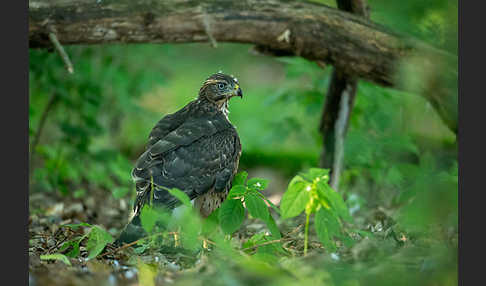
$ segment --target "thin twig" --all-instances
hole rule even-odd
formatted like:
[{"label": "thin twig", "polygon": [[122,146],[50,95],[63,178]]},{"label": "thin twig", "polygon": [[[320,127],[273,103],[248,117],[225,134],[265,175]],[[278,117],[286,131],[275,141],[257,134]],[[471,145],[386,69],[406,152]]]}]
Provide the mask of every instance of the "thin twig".
[{"label": "thin twig", "polygon": [[285,235],[285,236],[289,236],[295,233],[301,229],[303,225],[301,224],[299,225],[293,230]]},{"label": "thin twig", "polygon": [[256,245],[242,249],[242,251],[250,250],[255,249],[259,247],[271,244],[287,241],[294,239],[292,238],[281,238],[281,239],[269,241],[265,242],[261,244]]},{"label": "thin twig", "polygon": [[63,61],[66,67],[66,68],[70,74],[73,74],[74,72],[73,66],[69,58],[69,57],[62,46],[58,40],[56,35],[54,32],[50,32],[49,34],[49,38],[52,43],[56,49]]},{"label": "thin twig", "polygon": [[285,235],[286,237],[279,239],[266,242],[263,243],[258,245],[254,245],[254,246],[242,249],[242,251],[250,250],[262,246],[275,243],[289,241],[294,239],[290,237],[289,236],[295,233],[301,229],[302,228],[302,224],[300,224],[294,229]]},{"label": "thin twig", "polygon": [[145,239],[158,236],[163,234],[165,233],[158,233],[149,236],[143,237],[137,240],[119,247],[114,250],[110,252],[106,252],[102,254],[99,256],[100,258],[110,254],[113,255],[121,250],[125,249],[132,246]]},{"label": "thin twig", "polygon": [[49,113],[56,102],[59,96],[58,92],[54,92],[51,96],[45,108],[44,109],[39,122],[35,136],[31,145],[30,151],[29,154],[29,176],[33,175],[32,174],[33,166],[33,159],[35,151],[36,148],[40,140],[41,135],[43,130]]}]

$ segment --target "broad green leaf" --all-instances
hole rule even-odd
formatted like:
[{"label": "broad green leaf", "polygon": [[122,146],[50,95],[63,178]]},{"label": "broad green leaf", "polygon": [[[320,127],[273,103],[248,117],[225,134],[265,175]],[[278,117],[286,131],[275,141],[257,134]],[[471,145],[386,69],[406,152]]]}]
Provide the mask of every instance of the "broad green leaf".
[{"label": "broad green leaf", "polygon": [[283,219],[294,217],[300,214],[305,209],[306,205],[310,199],[310,191],[306,190],[311,186],[309,184],[303,181],[299,180],[294,181],[295,177],[289,185],[288,190],[284,194],[282,198],[280,206],[281,214]]},{"label": "broad green leaf", "polygon": [[267,219],[266,224],[270,231],[272,235],[272,239],[279,239],[281,238],[281,234],[279,229],[276,223],[271,214],[269,214],[268,221]]},{"label": "broad green leaf", "polygon": [[246,241],[242,246],[243,248],[247,248],[252,247],[258,244],[260,244],[266,241],[265,238],[265,234],[264,232],[260,232],[255,234]]},{"label": "broad green leaf", "polygon": [[88,236],[88,240],[86,246],[87,252],[88,250],[88,255],[87,259],[91,259],[97,256],[104,248],[108,243],[112,243],[114,240],[110,233],[97,226],[94,226],[91,230]]},{"label": "broad green leaf", "polygon": [[237,199],[227,199],[221,206],[219,212],[219,219],[222,230],[227,234],[231,234],[239,228],[244,219],[244,208],[241,201]]},{"label": "broad green leaf", "polygon": [[292,178],[292,179],[289,183],[289,187],[298,182],[302,182],[306,183],[310,182],[306,180],[302,177],[303,176],[297,175]]},{"label": "broad green leaf", "polygon": [[234,180],[233,178],[232,186],[241,185],[245,185],[245,181],[248,175],[249,174],[245,171],[242,171],[235,175]]},{"label": "broad green leaf", "polygon": [[327,182],[329,178],[329,171],[328,169],[314,168],[310,168],[306,174],[309,178],[309,179],[313,181],[318,178]]},{"label": "broad green leaf", "polygon": [[40,255],[40,259],[43,260],[59,260],[70,266],[71,264],[68,258],[64,255],[59,253],[56,253],[54,254]]},{"label": "broad green leaf", "polygon": [[251,215],[256,218],[258,218],[264,221],[268,221],[269,213],[268,208],[266,204],[262,198],[257,194],[253,193],[247,193],[244,198],[246,207]]},{"label": "broad green leaf", "polygon": [[79,237],[72,240],[66,242],[62,244],[62,245],[59,249],[60,252],[62,252],[72,246],[72,250],[65,254],[66,256],[71,257],[73,258],[78,256],[80,252],[79,245],[86,235],[85,236]]},{"label": "broad green leaf", "polygon": [[268,199],[265,197],[262,198],[269,204],[272,209],[280,215],[281,213],[280,209]]},{"label": "broad green leaf", "polygon": [[78,242],[72,244],[73,249],[67,253],[66,252],[66,256],[74,258],[79,256],[80,252],[80,245],[79,247],[80,241],[76,241]]},{"label": "broad green leaf", "polygon": [[[286,252],[282,247],[280,242],[275,242],[277,243],[273,243],[261,246],[258,247],[257,252],[254,257],[262,260],[267,262],[268,263],[273,264],[278,262],[278,254],[285,254]],[[271,240],[267,238],[269,237],[265,237],[265,241],[269,241]]]},{"label": "broad green leaf", "polygon": [[318,195],[327,199],[330,203],[332,211],[336,212],[342,219],[348,222],[352,221],[352,217],[350,216],[349,211],[345,203],[340,194],[333,190],[327,183],[321,181],[316,184],[318,191]]},{"label": "broad green leaf", "polygon": [[140,216],[141,223],[144,230],[148,233],[150,233],[155,225],[159,217],[159,214],[157,210],[153,208],[149,205],[144,205],[144,206],[141,211]]},{"label": "broad green leaf", "polygon": [[244,195],[246,191],[246,187],[242,185],[237,185],[232,187],[228,195],[228,199],[231,199],[236,197],[240,197]]},{"label": "broad green leaf", "polygon": [[333,238],[333,237],[340,238],[342,237],[342,227],[338,217],[337,217],[335,213],[323,207],[321,207],[316,213],[315,221],[316,220],[318,220],[325,225],[328,230],[330,237]]},{"label": "broad green leaf", "polygon": [[180,190],[175,188],[174,188],[166,190],[171,194],[171,195],[175,197],[185,205],[189,207],[191,207],[192,206],[190,198],[187,195],[187,194]]},{"label": "broad green leaf", "polygon": [[217,228],[218,224],[219,211],[220,209],[218,208],[210,214],[207,218],[202,221],[202,233],[208,236],[212,234]]},{"label": "broad green leaf", "polygon": [[260,191],[266,189],[266,188],[268,185],[268,180],[259,178],[252,178],[247,181],[247,184],[248,188],[255,189]]},{"label": "broad green leaf", "polygon": [[305,180],[308,182],[313,182],[317,179],[319,180],[323,180],[327,182],[329,178],[328,173],[329,172],[327,169],[311,168],[305,172],[301,172],[299,176],[300,176]]},{"label": "broad green leaf", "polygon": [[180,226],[181,232],[181,236],[182,246],[187,249],[196,250],[200,245],[198,235],[201,229],[201,224],[200,217],[194,212],[192,208],[188,208],[184,213],[181,218],[178,222]]},{"label": "broad green leaf", "polygon": [[336,247],[334,242],[332,239],[334,229],[335,231],[335,226],[333,222],[330,222],[329,213],[323,206],[317,212],[315,216],[314,227],[315,225],[315,230],[321,242],[328,252],[336,251]]}]

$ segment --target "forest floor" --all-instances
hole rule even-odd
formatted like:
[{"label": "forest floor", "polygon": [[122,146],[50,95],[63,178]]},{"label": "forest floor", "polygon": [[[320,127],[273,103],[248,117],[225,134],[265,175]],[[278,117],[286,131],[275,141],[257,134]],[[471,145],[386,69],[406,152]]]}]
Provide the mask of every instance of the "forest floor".
[{"label": "forest floor", "polygon": [[[67,263],[60,260],[42,260],[41,255],[65,253],[70,249],[62,249],[63,244],[88,233],[90,227],[64,227],[68,225],[86,223],[99,226],[108,231],[115,239],[124,226],[131,211],[131,206],[128,198],[115,199],[107,190],[93,189],[82,197],[65,196],[51,192],[36,192],[30,194],[29,239],[29,285],[185,285],[197,282],[201,285],[205,284],[203,277],[214,277],[220,275],[218,264],[211,260],[211,251],[206,249],[194,253],[178,247],[140,252],[131,247],[116,247],[109,243],[101,254],[93,259],[87,259],[88,253],[86,243],[81,243],[80,251],[76,258],[69,258]],[[375,209],[362,214],[355,219],[362,228],[374,233],[375,237],[380,237],[380,241],[362,241],[339,255],[326,253],[315,234],[311,230],[308,256],[303,257],[305,216],[300,216],[290,221],[283,221],[273,214],[283,235],[281,240],[283,248],[293,257],[302,257],[310,261],[324,256],[353,262],[366,260],[378,249],[390,246],[394,249],[414,248],[417,244],[409,239],[408,234],[394,231],[393,222],[387,214],[389,210]],[[243,253],[244,243],[257,233],[265,231],[266,225],[255,219],[246,219],[240,229],[233,236],[234,245]],[[423,253],[406,262],[401,258],[400,262],[415,270],[423,267]],[[237,277],[244,282],[235,284],[242,285],[256,283],[253,277]],[[265,195],[273,200],[279,200],[280,194],[274,191]],[[140,262],[158,270],[154,272],[140,266]],[[236,269],[237,275],[245,275],[240,270]]]},{"label": "forest floor", "polygon": [[[66,226],[86,223],[99,226],[108,231],[115,239],[126,224],[132,207],[127,197],[119,199],[115,198],[109,191],[97,188],[91,188],[87,194],[76,198],[72,195],[64,195],[54,192],[34,192],[29,195],[29,285],[143,285],[140,280],[138,265],[140,261],[148,265],[156,265],[166,271],[159,272],[155,280],[156,285],[171,283],[179,276],[201,269],[208,263],[207,252],[203,251],[196,254],[192,253],[187,254],[185,249],[175,247],[158,252],[150,251],[142,254],[136,253],[132,247],[124,247],[118,248],[109,243],[103,252],[95,259],[87,259],[86,243],[81,243],[79,255],[75,258],[68,258],[70,266],[61,260],[43,260],[40,256],[58,253],[66,253],[69,249],[62,249],[63,244],[86,234],[90,228],[86,227],[75,228]],[[274,172],[266,169],[256,169],[251,173],[273,177],[273,187],[267,190],[266,196],[276,203],[280,200],[282,193],[285,188],[285,179]],[[263,231],[266,225],[254,219],[247,219],[239,231],[235,235],[239,241],[246,241],[255,233]],[[303,253],[303,232],[298,233],[299,228],[293,231],[293,240],[286,236],[287,246]],[[320,243],[316,242],[310,246],[320,247]]]}]

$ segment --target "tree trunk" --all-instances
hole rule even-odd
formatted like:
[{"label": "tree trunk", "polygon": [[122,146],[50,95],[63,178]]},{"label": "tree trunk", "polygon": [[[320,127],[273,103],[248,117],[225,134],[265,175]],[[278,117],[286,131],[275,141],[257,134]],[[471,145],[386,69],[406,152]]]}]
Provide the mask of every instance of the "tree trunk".
[{"label": "tree trunk", "polygon": [[[123,0],[29,0],[29,44],[31,48],[44,48],[52,46],[48,34],[54,32],[62,45],[81,44],[124,43],[177,43],[217,41],[226,42],[252,43],[272,50],[303,57],[310,60],[323,61],[348,74],[371,81],[384,86],[395,87],[411,91],[417,91],[416,86],[401,85],[397,73],[402,62],[407,62],[410,57],[418,56],[422,58],[421,66],[428,66],[430,70],[424,84],[441,82],[441,76],[457,70],[457,65],[452,69],[442,67],[439,63],[448,62],[457,58],[418,41],[401,36],[363,18],[320,4],[297,1],[267,0],[212,1],[148,0],[143,1]],[[457,93],[446,88],[443,93],[423,94],[431,102],[445,122],[452,130],[457,131]]]},{"label": "tree trunk", "polygon": [[[320,162],[322,168],[330,169],[330,184],[336,191],[338,188],[340,173],[342,169],[343,157],[344,140],[347,130],[349,120],[354,104],[358,82],[358,79],[351,75],[346,74],[344,71],[335,68],[331,77],[331,81],[327,92],[320,126],[320,130],[323,137],[323,145]],[[348,12],[367,18],[369,17],[368,7],[365,0],[337,0],[338,9]],[[339,119],[345,121],[340,123]]]}]

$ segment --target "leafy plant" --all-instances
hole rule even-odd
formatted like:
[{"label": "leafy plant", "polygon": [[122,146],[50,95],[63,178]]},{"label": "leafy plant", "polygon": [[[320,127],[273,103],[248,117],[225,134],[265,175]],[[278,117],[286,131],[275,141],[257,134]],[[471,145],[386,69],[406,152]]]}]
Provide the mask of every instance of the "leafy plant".
[{"label": "leafy plant", "polygon": [[278,208],[274,205],[261,193],[268,185],[268,180],[260,178],[252,178],[247,180],[248,172],[242,171],[235,176],[232,187],[225,202],[221,206],[219,212],[219,221],[222,229],[225,233],[230,234],[237,230],[240,226],[244,219],[245,215],[243,203],[251,216],[259,219],[265,222],[271,233],[273,238],[277,239],[281,237],[280,232],[274,220],[269,211],[267,204],[278,211]]},{"label": "leafy plant", "polygon": [[148,234],[152,234],[157,233],[166,237],[170,233],[174,235],[174,241],[176,245],[180,242],[176,241],[180,237],[185,248],[194,249],[199,248],[200,234],[205,236],[213,234],[218,225],[224,234],[231,234],[239,229],[245,218],[245,206],[250,215],[265,222],[271,233],[270,239],[280,239],[281,235],[274,219],[270,213],[267,204],[279,212],[278,208],[265,198],[261,192],[267,187],[269,181],[259,178],[252,178],[247,180],[248,174],[243,171],[236,175],[233,181],[233,186],[223,204],[207,218],[201,222],[200,216],[194,210],[188,196],[183,192],[177,189],[166,189],[182,203],[181,210],[177,209],[170,213],[163,209],[157,208],[150,205],[145,205],[142,210],[140,217],[142,226]]},{"label": "leafy plant", "polygon": [[87,259],[91,259],[99,255],[108,243],[112,243],[115,239],[107,231],[96,225],[92,225],[87,223],[81,223],[79,224],[68,224],[63,227],[69,227],[73,229],[76,229],[80,227],[90,227],[89,231],[85,234],[81,236],[75,238],[63,243],[58,251],[62,252],[71,248],[72,249],[68,252],[64,255],[72,258],[80,256],[80,245],[86,238],[86,249],[88,253]]},{"label": "leafy plant", "polygon": [[311,168],[308,172],[295,176],[290,182],[287,190],[284,194],[280,206],[281,214],[283,219],[291,218],[305,212],[306,216],[305,231],[304,254],[307,254],[308,242],[309,223],[311,214],[315,214],[315,230],[320,240],[326,249],[330,251],[336,250],[334,238],[346,240],[347,238],[343,231],[342,221],[351,222],[352,219],[349,213],[348,209],[341,196],[329,186],[328,181],[329,180],[328,169]]},{"label": "leafy plant", "polygon": [[177,247],[180,245],[179,237],[181,238],[183,247],[189,249],[195,250],[199,248],[199,234],[202,228],[200,218],[195,212],[193,208],[189,197],[182,191],[174,188],[165,190],[180,201],[183,204],[171,213],[167,209],[147,204],[143,206],[140,216],[142,226],[147,233],[153,235],[147,239],[147,243],[141,242],[143,251],[151,244],[157,247],[159,244],[154,238],[161,236],[166,237],[170,232],[174,237],[174,241]]}]

